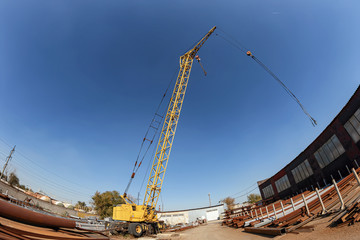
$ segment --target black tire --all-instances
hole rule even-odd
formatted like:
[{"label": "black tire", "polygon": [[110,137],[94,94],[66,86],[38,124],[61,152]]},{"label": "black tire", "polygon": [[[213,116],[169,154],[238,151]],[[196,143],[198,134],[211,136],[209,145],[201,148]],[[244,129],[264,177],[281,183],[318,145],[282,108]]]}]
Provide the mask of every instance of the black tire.
[{"label": "black tire", "polygon": [[129,228],[129,233],[136,237],[141,237],[144,232],[144,230],[141,224],[139,223],[130,223]]},{"label": "black tire", "polygon": [[158,234],[160,231],[158,225],[158,223],[153,223],[152,225],[154,233],[154,234]]},{"label": "black tire", "polygon": [[147,228],[148,226],[146,233],[147,235],[151,234],[155,234],[155,231],[152,224],[147,224]]}]

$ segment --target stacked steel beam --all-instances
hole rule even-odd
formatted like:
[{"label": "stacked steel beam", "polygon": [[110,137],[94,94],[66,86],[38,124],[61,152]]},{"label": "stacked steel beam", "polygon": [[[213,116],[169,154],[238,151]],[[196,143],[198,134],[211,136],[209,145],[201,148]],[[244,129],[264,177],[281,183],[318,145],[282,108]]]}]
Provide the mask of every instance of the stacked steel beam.
[{"label": "stacked steel beam", "polygon": [[331,225],[333,227],[346,224],[347,225],[352,225],[356,222],[359,222],[360,220],[360,200],[356,202],[350,207],[342,214],[341,214],[336,218],[333,221]]},{"label": "stacked steel beam", "polygon": [[39,239],[62,239],[85,240],[105,240],[109,238],[102,233],[83,229],[80,229],[75,221],[70,219],[53,216],[45,213],[41,213],[25,207],[17,205],[9,201],[7,197],[2,198],[4,199],[0,199],[0,239],[30,239],[34,240]]},{"label": "stacked steel beam", "polygon": [[313,191],[307,191],[287,200],[281,200],[265,206],[252,206],[250,210],[246,211],[239,209],[235,209],[231,211],[226,211],[223,224],[232,227],[244,227],[246,232],[262,233],[272,235],[279,235],[284,233],[293,231],[303,226],[319,216],[325,214],[330,214],[336,212],[344,213],[348,207],[350,213],[340,219],[346,222],[354,222],[360,220],[360,204],[356,204],[360,197],[360,183],[359,176],[360,168],[347,176],[337,183],[334,180],[332,185],[320,190],[316,189]]}]

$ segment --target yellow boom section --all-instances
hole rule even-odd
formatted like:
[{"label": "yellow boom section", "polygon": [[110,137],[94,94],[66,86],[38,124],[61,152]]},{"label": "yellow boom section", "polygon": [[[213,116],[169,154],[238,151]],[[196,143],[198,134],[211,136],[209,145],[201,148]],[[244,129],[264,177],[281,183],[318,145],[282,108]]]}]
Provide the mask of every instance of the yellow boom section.
[{"label": "yellow boom section", "polygon": [[[148,182],[143,205],[145,206],[149,206],[151,210],[155,209],[161,190],[173,142],[182,106],[188,82],[193,61],[196,54],[205,42],[217,27],[215,26],[198,42],[196,46],[180,57],[180,69],[167,111],[159,140],[153,162]],[[148,219],[153,219],[154,215],[154,211],[147,211],[145,218]]]}]

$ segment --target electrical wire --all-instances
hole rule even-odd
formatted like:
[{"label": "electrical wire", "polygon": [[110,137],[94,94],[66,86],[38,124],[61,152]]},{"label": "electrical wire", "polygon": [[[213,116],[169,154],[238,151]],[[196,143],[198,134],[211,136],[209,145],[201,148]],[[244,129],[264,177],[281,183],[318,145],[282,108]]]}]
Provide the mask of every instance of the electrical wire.
[{"label": "electrical wire", "polygon": [[[18,146],[15,152],[16,154],[20,155],[26,160],[30,162],[40,168],[46,172],[47,172],[57,177],[62,180],[67,182],[78,186],[82,188],[85,188],[89,190],[93,190],[85,186],[81,185],[76,182],[69,181],[69,180],[61,176],[50,170],[45,168],[39,164],[38,163],[27,156],[20,150],[19,151],[19,147]],[[1,141],[7,145],[10,149],[14,148],[8,144],[4,139],[0,138],[0,142]]]},{"label": "electrical wire", "polygon": [[[26,156],[21,153],[17,154],[13,157],[13,161],[9,164],[9,168],[15,165],[15,169],[21,169],[23,177],[29,179],[25,185],[31,182],[36,185],[42,186],[42,188],[47,185],[47,192],[52,192],[52,195],[55,196],[54,192],[62,192],[62,195],[68,195],[70,194],[78,198],[84,198],[88,199],[91,198],[91,195],[87,193],[79,191],[79,189],[72,189],[61,184],[57,181],[55,182],[48,178],[43,177],[41,173],[36,169],[32,166],[37,166],[49,173],[53,175],[55,174],[42,167],[37,164],[33,164],[34,162]],[[2,142],[11,149],[12,148],[5,140],[1,139],[0,140]],[[20,158],[25,159],[32,163],[32,165],[27,164],[26,161],[21,161]],[[61,177],[60,177],[61,180],[67,180]],[[62,198],[57,196],[57,199]],[[20,153],[17,150],[16,153]],[[73,182],[69,183],[77,184]]]},{"label": "electrical wire", "polygon": [[236,199],[246,196],[250,193],[257,189],[259,187],[257,187],[253,188],[253,189],[249,191],[244,194],[243,194],[239,196],[234,198]]},{"label": "electrical wire", "polygon": [[40,183],[43,185],[51,185],[52,187],[56,187],[57,190],[59,190],[63,191],[67,193],[75,194],[79,196],[85,197],[89,197],[91,195],[80,192],[78,190],[74,190],[62,185],[47,178],[42,176],[41,174],[37,174],[32,172],[29,167],[30,166],[23,163],[21,163],[15,158],[13,158],[14,161],[11,163],[24,170],[23,171],[28,173],[31,177],[32,178],[39,180],[39,184]]},{"label": "electrical wire", "polygon": [[255,183],[250,186],[232,195],[229,196],[232,197],[247,190],[255,185],[257,185],[257,183]]}]

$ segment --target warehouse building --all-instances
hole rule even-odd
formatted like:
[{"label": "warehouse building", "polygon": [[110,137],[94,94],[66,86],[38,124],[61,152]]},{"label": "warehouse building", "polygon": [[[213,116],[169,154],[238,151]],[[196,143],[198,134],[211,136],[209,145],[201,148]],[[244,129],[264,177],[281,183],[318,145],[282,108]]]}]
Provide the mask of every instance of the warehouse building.
[{"label": "warehouse building", "polygon": [[260,192],[265,202],[270,202],[275,200],[288,198],[306,190],[312,190],[316,187],[321,188],[330,184],[334,178],[337,181],[349,174],[352,168],[359,168],[360,159],[360,85],[354,94],[340,112],[318,137],[301,153],[292,161],[272,177],[258,182]]},{"label": "warehouse building", "polygon": [[174,211],[170,211],[158,212],[159,220],[161,220],[170,225],[183,224],[187,224],[195,222],[200,219],[204,220],[205,218],[208,222],[210,221],[219,220],[221,217],[221,215],[224,211],[224,206],[225,205],[222,204],[218,205],[207,207],[191,209]]}]

